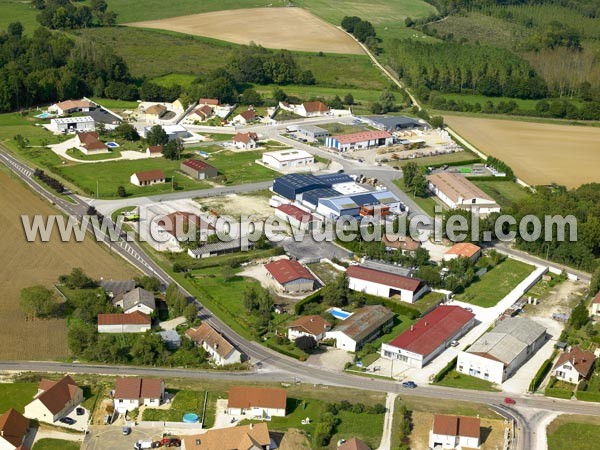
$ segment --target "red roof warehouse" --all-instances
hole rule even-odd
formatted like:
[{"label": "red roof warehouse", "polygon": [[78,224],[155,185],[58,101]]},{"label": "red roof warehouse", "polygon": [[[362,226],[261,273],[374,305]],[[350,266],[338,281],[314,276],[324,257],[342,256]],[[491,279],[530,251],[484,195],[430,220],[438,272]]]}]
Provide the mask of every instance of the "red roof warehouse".
[{"label": "red roof warehouse", "polygon": [[404,276],[397,274],[360,266],[351,266],[346,271],[349,281],[349,285],[350,289],[372,295],[383,297],[391,297],[395,295],[400,295],[401,300],[409,303],[413,303],[428,290],[426,283],[419,279]]},{"label": "red roof warehouse", "polygon": [[383,344],[381,353],[382,357],[400,360],[412,366],[421,368],[447,348],[451,342],[465,334],[475,324],[475,315],[461,307],[457,306],[441,305],[423,317],[412,326],[387,344]]},{"label": "red roof warehouse", "polygon": [[264,265],[267,270],[282,288],[286,291],[293,292],[308,291],[313,290],[315,279],[309,271],[297,261],[293,261],[288,259],[281,259]]}]

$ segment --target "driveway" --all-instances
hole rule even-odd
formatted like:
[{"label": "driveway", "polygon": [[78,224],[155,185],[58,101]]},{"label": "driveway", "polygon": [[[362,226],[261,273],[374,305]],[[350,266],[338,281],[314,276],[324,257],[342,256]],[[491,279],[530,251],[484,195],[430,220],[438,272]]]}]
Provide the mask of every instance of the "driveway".
[{"label": "driveway", "polygon": [[302,262],[306,263],[319,261],[326,258],[331,259],[335,258],[342,259],[346,259],[351,257],[352,253],[345,249],[331,242],[316,242],[310,234],[305,234],[302,241],[296,241],[291,237],[286,238],[282,243],[283,247],[287,253]]},{"label": "driveway", "polygon": [[311,354],[307,360],[307,364],[313,366],[317,367],[323,370],[327,370],[335,372],[342,372],[346,363],[348,362],[352,362],[354,358],[352,354],[344,350],[337,349],[333,347],[320,346],[320,352],[313,354]]},{"label": "driveway", "polygon": [[145,430],[139,427],[132,427],[131,433],[127,436],[122,435],[122,427],[112,426],[97,426],[95,427],[90,427],[90,433],[86,438],[82,446],[82,450],[104,450],[127,449],[131,449],[138,440],[154,440],[162,436],[162,430]]}]

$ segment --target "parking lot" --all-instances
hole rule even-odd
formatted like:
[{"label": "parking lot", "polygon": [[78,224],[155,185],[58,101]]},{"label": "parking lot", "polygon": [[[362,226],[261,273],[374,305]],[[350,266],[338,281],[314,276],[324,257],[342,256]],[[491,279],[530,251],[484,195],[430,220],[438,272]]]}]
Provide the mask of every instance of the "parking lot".
[{"label": "parking lot", "polygon": [[82,449],[87,450],[130,450],[134,448],[134,444],[140,440],[152,440],[160,438],[161,434],[161,430],[153,429],[140,429],[140,427],[133,427],[131,433],[127,436],[122,435],[122,427],[118,426],[92,426],[83,444]]}]

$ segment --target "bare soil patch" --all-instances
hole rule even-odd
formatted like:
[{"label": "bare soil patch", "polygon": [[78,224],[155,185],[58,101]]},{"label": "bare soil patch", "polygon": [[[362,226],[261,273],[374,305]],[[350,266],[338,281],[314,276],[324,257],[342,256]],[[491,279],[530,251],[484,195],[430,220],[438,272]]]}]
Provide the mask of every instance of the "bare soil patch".
[{"label": "bare soil patch", "polygon": [[26,214],[31,216],[38,214],[45,216],[56,213],[46,201],[42,200],[4,171],[0,169],[0,228],[5,236],[0,242],[0,289],[0,339],[3,343],[0,347],[0,359],[39,360],[49,360],[67,357],[66,328],[66,321],[61,319],[26,321],[20,309],[19,303],[20,289],[38,284],[51,287],[59,275],[70,272],[73,267],[80,267],[92,277],[119,278],[129,278],[136,275],[136,271],[90,239],[78,242],[61,243],[57,232],[48,243],[27,242],[22,228],[21,215]]},{"label": "bare soil patch", "polygon": [[239,44],[248,44],[252,42],[270,48],[304,51],[353,54],[363,54],[362,49],[355,41],[339,29],[303,9],[288,7],[286,8],[258,8],[221,11],[190,15],[159,20],[131,23],[127,25],[135,27],[161,29],[222,40]]},{"label": "bare soil patch", "polygon": [[600,165],[600,153],[598,143],[600,139],[600,127],[590,127],[480,118],[448,115],[444,117],[446,123],[472,144],[488,155],[491,155],[504,161],[513,168],[517,176],[532,185],[542,185],[556,183],[574,188],[586,183],[600,181],[597,169]]}]

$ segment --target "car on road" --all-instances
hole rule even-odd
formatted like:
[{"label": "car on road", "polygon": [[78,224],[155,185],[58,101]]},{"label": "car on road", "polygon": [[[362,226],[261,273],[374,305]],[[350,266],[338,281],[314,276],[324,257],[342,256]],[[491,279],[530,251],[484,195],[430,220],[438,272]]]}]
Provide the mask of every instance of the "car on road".
[{"label": "car on road", "polygon": [[76,413],[79,417],[80,416],[85,414],[85,409],[81,407],[77,407],[79,408],[76,408]]},{"label": "car on road", "polygon": [[393,169],[398,170],[400,170],[400,167],[398,166],[393,166]]},{"label": "car on road", "polygon": [[452,342],[451,340],[450,346],[455,347],[457,347],[459,345],[459,341],[455,340],[453,340]]},{"label": "car on road", "polygon": [[77,422],[73,419],[68,417],[64,417],[59,420],[62,424],[73,425]]},{"label": "car on road", "polygon": [[126,436],[130,434],[132,430],[131,431],[131,427],[127,426],[124,426],[122,429],[122,435]]},{"label": "car on road", "polygon": [[504,403],[507,404],[512,405],[516,404],[516,401],[513,399],[509,397],[507,397],[504,399]]},{"label": "car on road", "polygon": [[401,384],[402,388],[411,389],[413,389],[417,387],[417,385],[415,382],[411,381],[406,381]]}]

